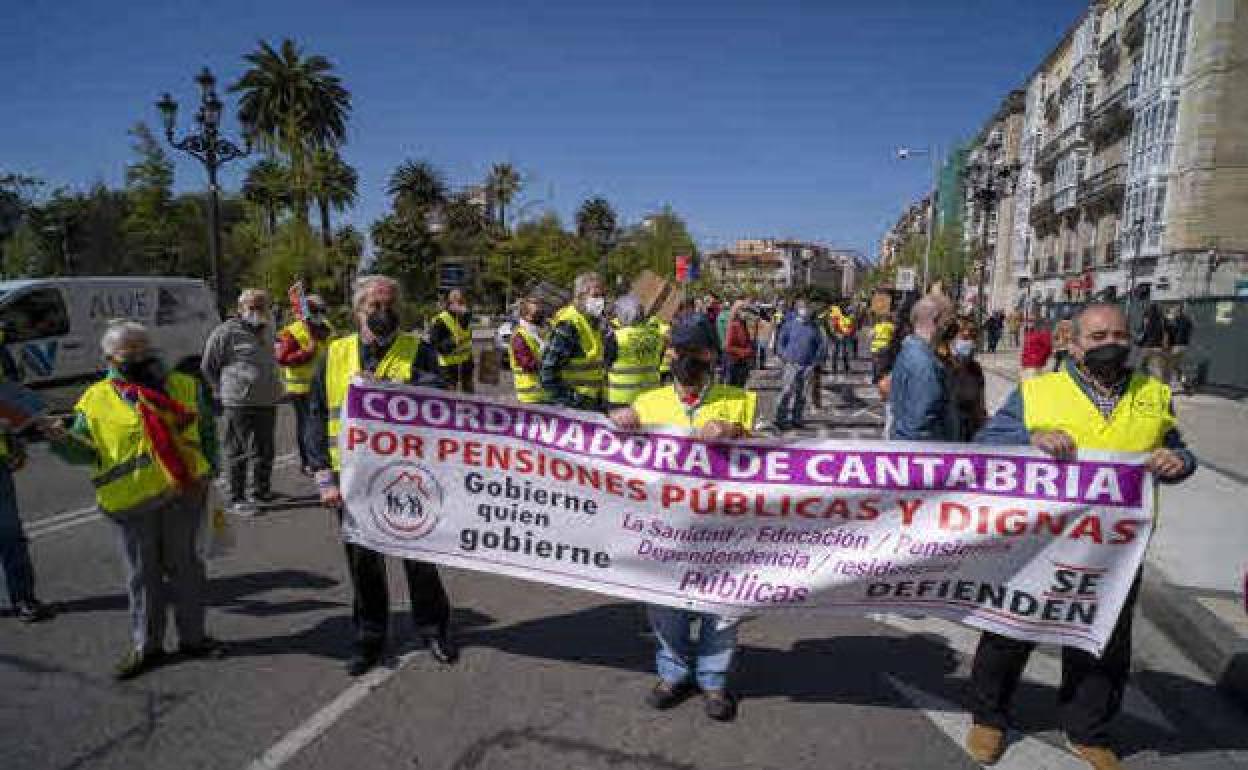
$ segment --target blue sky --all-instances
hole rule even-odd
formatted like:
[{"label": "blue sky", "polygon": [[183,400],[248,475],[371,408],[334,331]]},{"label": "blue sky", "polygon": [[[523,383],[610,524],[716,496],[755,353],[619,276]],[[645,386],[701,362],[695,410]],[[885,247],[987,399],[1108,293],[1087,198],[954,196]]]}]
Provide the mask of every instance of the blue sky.
[{"label": "blue sky", "polygon": [[[361,202],[346,218],[364,227],[386,210],[385,178],[403,158],[429,158],[460,185],[476,181],[494,161],[509,160],[526,175],[528,212],[550,206],[567,219],[587,195],[607,196],[627,222],[670,203],[705,247],[744,237],[779,235],[823,240],[874,254],[880,236],[908,200],[923,194],[929,173],[923,160],[896,161],[892,151],[898,144],[947,144],[974,133],[1010,89],[1019,86],[1085,6],[1087,0],[852,0],[732,2],[549,0],[545,2],[389,2],[124,0],[119,3],[29,0],[9,3],[0,30],[0,170],[34,174],[55,185],[120,184],[130,152],[126,130],[140,119],[159,123],[151,103],[166,89],[183,103],[185,120],[196,91],[190,78],[205,64],[229,83],[244,69],[241,56],[261,39],[291,38],[334,61],[355,99],[345,157],[361,174]],[[177,167],[179,189],[201,189],[203,170],[183,155]],[[236,188],[243,166],[237,162],[224,177],[225,185]]]}]

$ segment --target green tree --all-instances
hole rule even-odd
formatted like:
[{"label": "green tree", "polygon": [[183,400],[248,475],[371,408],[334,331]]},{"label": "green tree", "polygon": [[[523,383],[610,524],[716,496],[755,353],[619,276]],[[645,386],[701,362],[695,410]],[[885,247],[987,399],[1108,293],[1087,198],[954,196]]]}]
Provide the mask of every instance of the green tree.
[{"label": "green tree", "polygon": [[308,219],[309,160],[315,149],[340,147],[346,140],[346,126],[351,110],[351,97],[328,59],[319,55],[305,55],[291,39],[285,39],[277,49],[262,40],[256,50],[243,56],[249,67],[229,90],[240,94],[238,117],[245,129],[263,148],[286,155],[291,175],[292,199],[296,220],[306,226]]},{"label": "green tree", "polygon": [[[601,272],[607,272],[607,255],[615,239],[617,231],[617,219],[615,211],[607,200],[600,196],[586,199],[576,211],[576,228],[578,236],[592,244],[603,268]],[[603,280],[609,280],[605,274]]]},{"label": "green tree", "polygon": [[489,202],[493,210],[492,215],[496,224],[503,233],[507,233],[506,211],[508,207],[522,188],[523,184],[519,174],[511,163],[502,162],[493,164],[486,181],[486,189]]},{"label": "green tree", "polygon": [[52,256],[48,251],[44,241],[28,221],[24,221],[17,225],[4,241],[0,250],[0,276],[6,279],[47,275],[52,271]]},{"label": "green tree", "polygon": [[358,175],[355,169],[344,161],[336,150],[321,147],[313,153],[310,168],[310,189],[319,209],[322,243],[327,253],[333,246],[333,232],[330,219],[331,210],[340,212],[354,205],[357,199],[358,189]]},{"label": "green tree", "polygon": [[279,212],[291,204],[291,182],[289,170],[277,157],[271,155],[259,160],[250,166],[243,181],[242,192],[244,199],[260,208],[265,213],[268,235],[276,235]]},{"label": "green tree", "polygon": [[129,133],[134,139],[133,149],[137,157],[126,169],[125,177],[127,206],[122,225],[126,247],[125,260],[130,267],[136,259],[146,270],[157,273],[170,273],[176,267],[175,244],[176,227],[173,189],[174,177],[174,166],[159,142],[144,123],[138,123]]},{"label": "green tree", "polygon": [[390,176],[387,183],[386,192],[393,197],[393,210],[399,215],[418,218],[427,225],[430,214],[439,209],[447,202],[449,195],[449,188],[444,174],[427,160],[409,160],[401,163]]},{"label": "green tree", "polygon": [[430,299],[436,296],[436,275],[439,246],[421,218],[392,214],[375,221],[369,230],[374,248],[373,271],[386,274],[398,280],[409,300]]},{"label": "green tree", "polygon": [[642,223],[628,229],[619,240],[618,244],[609,257],[610,272],[629,280],[646,268],[661,276],[671,277],[675,275],[675,256],[686,255],[693,259],[699,252],[685,222],[669,206],[665,206],[659,213],[646,218]]}]

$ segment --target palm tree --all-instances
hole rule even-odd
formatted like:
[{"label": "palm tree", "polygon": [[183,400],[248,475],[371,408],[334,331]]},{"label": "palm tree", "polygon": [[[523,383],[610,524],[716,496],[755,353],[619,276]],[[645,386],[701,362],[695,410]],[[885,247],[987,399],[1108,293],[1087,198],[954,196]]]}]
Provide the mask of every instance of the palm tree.
[{"label": "palm tree", "polygon": [[309,186],[312,197],[316,200],[319,209],[322,241],[327,253],[333,245],[333,233],[330,220],[330,210],[341,211],[355,204],[357,197],[358,175],[354,168],[344,161],[336,150],[321,147],[313,153],[309,166],[310,173]]},{"label": "palm tree", "polygon": [[578,235],[594,244],[598,251],[603,279],[606,280],[606,256],[617,230],[616,213],[607,200],[599,195],[584,201],[576,212],[576,225]]},{"label": "palm tree", "polygon": [[443,173],[427,160],[406,160],[392,173],[388,181],[386,192],[394,198],[394,207],[398,213],[416,215],[424,219],[432,211],[444,205],[449,197],[448,184]]},{"label": "palm tree", "polygon": [[492,206],[496,207],[497,215],[497,223],[505,235],[508,230],[505,217],[506,209],[523,186],[520,176],[512,164],[505,162],[493,164],[486,181],[487,195]]},{"label": "palm tree", "polygon": [[277,219],[280,209],[291,204],[289,170],[278,160],[271,156],[259,160],[248,169],[242,187],[242,195],[248,201],[259,207],[265,212],[268,232],[271,237],[276,231]]},{"label": "palm tree", "polygon": [[317,55],[305,56],[292,40],[284,39],[279,50],[262,40],[257,50],[244,56],[250,66],[229,90],[240,94],[238,117],[245,130],[264,148],[284,154],[288,158],[292,181],[292,195],[296,217],[304,224],[307,220],[306,160],[315,149],[338,147],[346,142],[346,123],[351,111],[351,97],[327,58]]}]

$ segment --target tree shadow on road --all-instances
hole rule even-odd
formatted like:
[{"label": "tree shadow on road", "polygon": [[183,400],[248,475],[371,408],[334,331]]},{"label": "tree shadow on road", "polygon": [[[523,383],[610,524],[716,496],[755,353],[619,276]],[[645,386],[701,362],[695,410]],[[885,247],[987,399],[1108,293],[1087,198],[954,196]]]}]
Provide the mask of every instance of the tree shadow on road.
[{"label": "tree shadow on road", "polygon": [[[221,608],[225,611],[264,617],[297,613],[341,605],[337,602],[312,599],[278,601],[250,598],[270,591],[289,589],[309,589],[321,591],[338,585],[338,581],[322,574],[303,570],[281,569],[262,572],[253,572],[219,577],[209,580],[207,602],[209,607]],[[61,614],[121,611],[128,609],[128,598],[123,592],[61,601],[55,604],[56,611]]]},{"label": "tree shadow on road", "polygon": [[[886,676],[934,696],[933,702],[969,715],[971,701],[968,681],[959,671],[967,661],[939,634],[894,635],[883,631],[877,635],[856,635],[798,640],[790,649],[742,644],[733,685],[743,699],[784,698],[797,703],[834,703],[910,710],[916,707]],[[646,626],[640,604],[615,603],[497,628],[486,628],[464,636],[465,645],[487,647],[514,655],[653,674],[655,643]],[[1126,754],[1148,751],[1176,755],[1224,749],[1248,749],[1248,732],[1241,729],[1245,721],[1228,718],[1225,725],[1210,725],[1207,715],[1217,708],[1222,713],[1235,710],[1213,687],[1170,673],[1144,671],[1135,675],[1134,683],[1156,703],[1174,730],[1126,709],[1120,714],[1112,729],[1119,750]],[[1024,680],[1019,687],[1013,703],[1016,726],[1027,734],[1060,732],[1055,688]]]}]

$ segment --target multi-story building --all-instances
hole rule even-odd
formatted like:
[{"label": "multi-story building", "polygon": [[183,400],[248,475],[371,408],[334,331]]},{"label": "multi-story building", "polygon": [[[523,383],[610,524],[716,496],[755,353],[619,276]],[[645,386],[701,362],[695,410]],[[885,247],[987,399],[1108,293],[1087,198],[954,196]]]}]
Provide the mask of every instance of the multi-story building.
[{"label": "multi-story building", "polygon": [[910,205],[884,235],[879,246],[879,264],[883,267],[889,267],[895,263],[908,242],[926,237],[929,215],[929,207],[930,195]]},{"label": "multi-story building", "polygon": [[[852,252],[831,249],[824,245],[796,239],[739,239],[732,248],[711,252],[705,259],[711,278],[718,283],[747,291],[778,292],[810,286],[820,287],[837,295],[844,291],[847,254],[850,265],[855,264]],[[859,272],[850,268],[851,280]]]},{"label": "multi-story building", "polygon": [[[1248,92],[1248,7],[1242,0],[1094,0],[1028,79],[1023,91],[1017,151],[1021,168],[1015,194],[1007,209],[996,210],[995,237],[991,306],[999,309],[1037,302],[1120,297],[1129,293],[1161,300],[1231,293],[1248,275]],[[942,177],[941,222],[949,216],[947,187],[952,186],[952,160]],[[971,147],[981,158],[1000,112]],[[968,209],[967,237],[974,238],[978,223],[968,220],[979,213]],[[1008,145],[1009,122],[1001,127],[1003,144]]]},{"label": "multi-story building", "polygon": [[968,164],[986,167],[996,179],[991,202],[976,196],[976,190],[968,188],[965,193],[964,234],[974,266],[974,286],[972,292],[964,292],[963,297],[968,303],[978,303],[979,271],[983,272],[983,284],[985,291],[984,311],[1006,310],[1014,306],[1016,290],[1014,225],[1016,185],[1021,156],[1024,119],[1025,93],[1020,90],[1009,94],[972,143],[967,158]]}]

